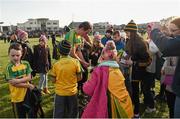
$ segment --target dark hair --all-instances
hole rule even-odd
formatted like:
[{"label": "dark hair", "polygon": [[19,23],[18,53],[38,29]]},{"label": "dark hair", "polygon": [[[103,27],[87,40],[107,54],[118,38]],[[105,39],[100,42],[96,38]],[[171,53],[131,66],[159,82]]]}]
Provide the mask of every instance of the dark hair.
[{"label": "dark hair", "polygon": [[105,31],[107,32],[105,33],[110,33],[112,36],[113,32],[113,31],[109,29]]},{"label": "dark hair", "polygon": [[120,32],[121,31],[117,30],[113,32],[113,36],[117,34],[120,36]]},{"label": "dark hair", "polygon": [[22,47],[21,44],[17,43],[12,43],[9,48],[8,50],[8,54],[9,54],[11,49],[20,50],[22,51]]},{"label": "dark hair", "polygon": [[82,28],[86,31],[87,30],[92,29],[92,24],[91,26],[90,22],[84,21],[86,22],[82,22],[79,26],[78,28]]},{"label": "dark hair", "polygon": [[130,40],[129,38],[126,45],[126,49],[129,55],[135,55],[136,53],[140,53],[141,54],[142,53],[143,54],[148,52],[148,48],[146,43],[145,42],[142,37],[135,32],[134,31],[130,31]]}]

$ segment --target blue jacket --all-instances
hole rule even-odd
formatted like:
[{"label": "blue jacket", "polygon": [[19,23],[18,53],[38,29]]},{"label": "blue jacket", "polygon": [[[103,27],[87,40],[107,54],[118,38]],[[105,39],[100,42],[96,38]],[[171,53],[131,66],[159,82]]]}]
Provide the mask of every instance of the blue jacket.
[{"label": "blue jacket", "polygon": [[110,37],[111,38],[107,38],[105,35],[101,40],[101,42],[105,47],[106,42],[110,40],[114,40]]},{"label": "blue jacket", "polygon": [[115,41],[116,50],[118,51],[122,49],[124,49],[125,45],[122,41],[117,41],[116,43]]},{"label": "blue jacket", "polygon": [[[151,38],[163,54],[163,56],[167,57],[170,56],[177,56],[178,58],[180,55],[180,35],[175,36],[174,38],[166,36],[157,29],[154,29],[151,33]],[[173,91],[176,95],[176,96],[180,97],[180,57],[178,60],[178,62],[176,68],[174,77],[172,87]]]}]

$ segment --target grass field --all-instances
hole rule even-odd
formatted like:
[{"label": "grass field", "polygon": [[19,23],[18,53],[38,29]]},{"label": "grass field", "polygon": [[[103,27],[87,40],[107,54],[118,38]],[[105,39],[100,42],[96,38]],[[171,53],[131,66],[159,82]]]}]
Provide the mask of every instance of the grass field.
[{"label": "grass field", "polygon": [[[4,80],[0,79],[0,118],[9,118],[13,117],[12,107],[11,105],[9,93],[8,84]],[[144,113],[144,106],[145,105],[141,104],[141,117],[148,118],[167,118],[168,116],[168,109],[166,103],[162,102],[156,102],[156,112],[150,114]],[[43,109],[45,113],[45,117],[50,118],[52,117],[53,111],[53,104],[54,98],[53,100],[54,90],[54,86],[49,80],[49,88],[51,92],[51,94],[49,95],[44,95],[43,97],[43,101],[42,103]],[[6,43],[6,44],[2,41],[0,41],[0,63],[2,66],[3,71],[8,61],[8,57],[7,52],[9,45],[9,43]],[[32,39],[29,39],[31,46],[35,44],[38,44],[38,39],[36,38]],[[159,83],[160,82],[156,81],[156,87],[155,89],[157,94],[159,91]],[[33,80],[34,83],[37,84],[39,79],[39,78],[38,74]],[[49,45],[52,53],[52,48],[51,41],[49,41]],[[51,61],[54,62],[54,61],[55,60]],[[142,97],[141,100],[142,102]],[[59,38],[58,39],[59,41]]]}]

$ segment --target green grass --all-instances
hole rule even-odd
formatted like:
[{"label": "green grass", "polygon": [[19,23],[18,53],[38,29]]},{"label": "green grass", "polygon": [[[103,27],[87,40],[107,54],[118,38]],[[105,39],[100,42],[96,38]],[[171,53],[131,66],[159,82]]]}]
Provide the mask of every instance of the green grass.
[{"label": "green grass", "polygon": [[[8,85],[8,83],[1,79],[0,80],[0,118],[8,118],[13,117],[13,113],[11,104],[10,99]],[[141,104],[141,113],[142,117],[147,118],[167,118],[168,116],[168,109],[166,103],[162,102],[156,102],[156,107],[157,111],[153,113],[150,114],[144,113],[144,106],[145,105]],[[54,86],[49,80],[49,88],[51,92],[51,94],[49,95],[44,95],[43,97],[43,101],[42,103],[43,109],[45,113],[45,117],[50,118],[52,117],[53,111],[53,107],[54,98],[53,100],[54,90]],[[2,65],[2,69],[4,70],[8,61],[8,57],[7,53],[9,45],[9,43],[6,43],[6,44],[2,41],[0,41],[0,64]],[[34,39],[29,39],[31,46],[39,43],[37,38],[32,38]],[[159,91],[159,85],[160,85],[158,81],[156,81],[156,87],[155,89],[157,94]],[[33,80],[35,84],[38,84],[39,76],[37,75]],[[51,40],[47,43],[49,43],[49,47],[50,47],[52,53],[52,49]],[[141,96],[141,102],[143,98]],[[59,37],[58,40],[60,40]],[[54,62],[54,60],[51,61]]]}]

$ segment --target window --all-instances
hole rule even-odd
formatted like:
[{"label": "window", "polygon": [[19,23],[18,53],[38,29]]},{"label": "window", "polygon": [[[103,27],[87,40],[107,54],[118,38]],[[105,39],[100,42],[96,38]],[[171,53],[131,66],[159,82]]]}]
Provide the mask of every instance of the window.
[{"label": "window", "polygon": [[54,22],[53,25],[57,25],[58,24]]},{"label": "window", "polygon": [[47,25],[50,25],[52,23],[48,22]]},{"label": "window", "polygon": [[33,22],[30,22],[30,24],[33,24]]},{"label": "window", "polygon": [[31,30],[32,28],[31,27],[27,27],[27,30]]}]

